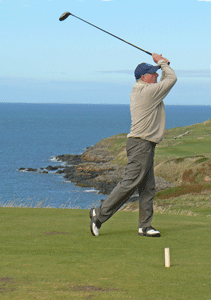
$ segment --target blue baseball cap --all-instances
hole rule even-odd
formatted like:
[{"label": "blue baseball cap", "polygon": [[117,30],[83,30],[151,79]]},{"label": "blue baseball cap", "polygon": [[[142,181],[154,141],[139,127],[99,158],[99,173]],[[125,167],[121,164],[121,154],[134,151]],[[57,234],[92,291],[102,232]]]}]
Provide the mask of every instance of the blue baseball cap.
[{"label": "blue baseball cap", "polygon": [[138,80],[143,75],[147,73],[154,73],[159,69],[162,67],[158,66],[154,66],[150,64],[146,63],[143,63],[139,64],[136,68],[134,73],[135,75],[136,80]]}]

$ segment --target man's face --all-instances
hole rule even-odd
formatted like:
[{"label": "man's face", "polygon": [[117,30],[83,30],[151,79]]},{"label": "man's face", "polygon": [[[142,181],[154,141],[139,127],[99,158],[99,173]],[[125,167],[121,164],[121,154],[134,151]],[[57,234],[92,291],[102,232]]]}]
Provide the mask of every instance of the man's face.
[{"label": "man's face", "polygon": [[142,80],[150,84],[155,83],[157,83],[157,79],[159,75],[157,75],[159,74],[155,72],[155,73],[148,74],[145,76],[144,74],[144,80]]}]

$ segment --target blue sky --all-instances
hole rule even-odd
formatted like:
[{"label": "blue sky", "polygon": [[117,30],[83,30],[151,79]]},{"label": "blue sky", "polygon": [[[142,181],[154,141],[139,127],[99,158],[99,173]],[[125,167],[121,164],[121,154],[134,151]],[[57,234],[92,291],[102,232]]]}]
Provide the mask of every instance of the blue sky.
[{"label": "blue sky", "polygon": [[210,105],[211,95],[211,1],[187,0],[113,0],[109,1],[95,0],[0,0],[0,22],[1,26],[0,45],[0,83],[1,95],[0,102],[92,103],[129,104],[129,96],[132,86],[135,82],[133,73],[136,66],[142,62],[153,63],[151,56],[116,39],[71,16],[63,22],[59,22],[59,18],[64,11],[69,11],[75,15],[140,47],[151,52],[161,53],[171,61],[171,65],[178,77],[178,82],[169,95],[166,104],[193,104]]}]

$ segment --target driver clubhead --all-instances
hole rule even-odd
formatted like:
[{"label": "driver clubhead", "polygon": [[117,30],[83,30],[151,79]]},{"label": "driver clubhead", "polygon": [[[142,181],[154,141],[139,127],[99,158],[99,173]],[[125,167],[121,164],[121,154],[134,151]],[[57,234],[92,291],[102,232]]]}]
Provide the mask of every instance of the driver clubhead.
[{"label": "driver clubhead", "polygon": [[68,12],[64,12],[66,13],[62,14],[60,18],[59,17],[59,21],[63,21],[64,20],[70,15],[72,14]]}]

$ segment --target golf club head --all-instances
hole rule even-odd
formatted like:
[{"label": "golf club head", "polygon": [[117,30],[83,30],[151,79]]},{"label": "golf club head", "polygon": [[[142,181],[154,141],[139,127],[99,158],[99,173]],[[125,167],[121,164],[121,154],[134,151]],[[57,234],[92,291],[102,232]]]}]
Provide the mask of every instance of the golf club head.
[{"label": "golf club head", "polygon": [[64,20],[70,15],[72,14],[68,12],[64,12],[66,13],[63,13],[59,19],[59,21],[63,21]]}]

